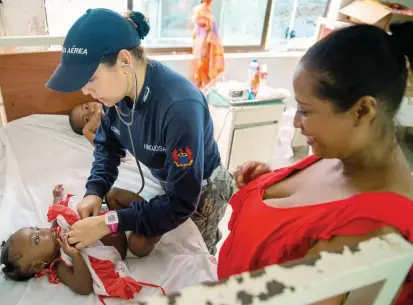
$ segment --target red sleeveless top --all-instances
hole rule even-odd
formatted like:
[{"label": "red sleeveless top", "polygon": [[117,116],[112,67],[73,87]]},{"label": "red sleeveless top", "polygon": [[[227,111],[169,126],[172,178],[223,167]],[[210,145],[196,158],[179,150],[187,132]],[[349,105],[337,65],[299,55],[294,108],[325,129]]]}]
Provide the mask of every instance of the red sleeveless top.
[{"label": "red sleeveless top", "polygon": [[[304,159],[295,165],[277,170],[259,177],[238,191],[230,200],[233,211],[229,224],[230,233],[220,250],[218,262],[218,278],[223,279],[235,274],[260,269],[268,265],[279,264],[304,257],[310,249],[310,242],[322,239],[329,240],[334,236],[355,235],[362,235],[388,225],[399,230],[408,241],[413,242],[413,201],[398,194],[387,192],[368,192],[352,196],[346,199],[315,205],[287,208],[270,207],[263,202],[263,197],[265,189],[290,175],[311,165],[320,159],[315,156],[311,156]],[[413,269],[411,269],[401,294],[396,304],[400,304],[413,301]]]}]

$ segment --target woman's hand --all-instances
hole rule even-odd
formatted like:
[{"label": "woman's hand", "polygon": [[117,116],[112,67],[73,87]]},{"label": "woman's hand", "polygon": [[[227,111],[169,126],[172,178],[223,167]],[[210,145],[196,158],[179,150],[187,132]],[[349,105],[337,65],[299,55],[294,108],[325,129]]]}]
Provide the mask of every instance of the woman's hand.
[{"label": "woman's hand", "polygon": [[94,195],[88,195],[81,200],[77,207],[77,210],[79,214],[82,219],[86,218],[90,216],[98,216],[101,208],[102,203],[102,199],[98,196]]},{"label": "woman's hand", "polygon": [[64,235],[63,235],[59,237],[57,240],[60,247],[61,247],[65,254],[72,258],[80,254],[79,250],[69,244],[66,236]]},{"label": "woman's hand", "polygon": [[271,170],[268,165],[264,163],[255,161],[249,161],[240,166],[239,165],[237,169],[234,173],[234,177],[236,184],[238,188],[241,188],[247,184],[251,181],[264,174],[271,172]]},{"label": "woman's hand", "polygon": [[110,231],[105,222],[105,216],[104,215],[100,216],[89,217],[78,221],[73,225],[72,224],[70,231],[65,234],[68,239],[69,244],[74,245],[77,249],[81,249],[86,247],[89,245],[94,243],[99,240],[106,235],[110,233]]}]

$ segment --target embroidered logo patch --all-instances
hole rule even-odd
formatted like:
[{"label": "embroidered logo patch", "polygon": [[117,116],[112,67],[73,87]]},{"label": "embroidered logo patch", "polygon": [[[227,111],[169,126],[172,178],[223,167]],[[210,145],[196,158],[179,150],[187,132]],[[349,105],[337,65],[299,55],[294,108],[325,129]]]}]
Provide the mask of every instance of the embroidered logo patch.
[{"label": "embroidered logo patch", "polygon": [[186,150],[174,148],[172,155],[174,162],[177,167],[184,167],[184,168],[189,166],[192,165],[193,161],[192,150],[187,147],[184,149]]},{"label": "embroidered logo patch", "polygon": [[120,131],[114,126],[111,126],[111,130],[116,134],[119,136],[120,135]]}]

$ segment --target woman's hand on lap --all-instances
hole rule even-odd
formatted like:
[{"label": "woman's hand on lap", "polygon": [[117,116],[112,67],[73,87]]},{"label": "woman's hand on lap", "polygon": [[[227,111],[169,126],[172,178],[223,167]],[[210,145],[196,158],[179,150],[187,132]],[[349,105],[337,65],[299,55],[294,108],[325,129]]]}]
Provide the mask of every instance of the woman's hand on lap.
[{"label": "woman's hand on lap", "polygon": [[98,196],[94,195],[88,195],[81,200],[77,207],[78,212],[81,218],[83,219],[92,216],[98,216],[101,208],[102,203],[102,199]]},{"label": "woman's hand on lap", "polygon": [[271,171],[270,167],[266,164],[261,162],[253,161],[247,161],[247,162],[242,165],[243,166],[238,166],[237,170],[234,173],[234,177],[236,184],[238,188],[241,188],[253,180],[262,175],[271,172]]}]

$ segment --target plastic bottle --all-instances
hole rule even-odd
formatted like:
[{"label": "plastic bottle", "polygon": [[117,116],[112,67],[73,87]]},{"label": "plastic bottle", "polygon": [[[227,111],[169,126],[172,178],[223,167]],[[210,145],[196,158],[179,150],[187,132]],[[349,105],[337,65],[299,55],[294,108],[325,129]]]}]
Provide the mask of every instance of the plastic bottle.
[{"label": "plastic bottle", "polygon": [[254,58],[250,63],[248,67],[248,78],[249,94],[248,99],[254,99],[258,92],[260,80],[259,67],[258,61]]}]

